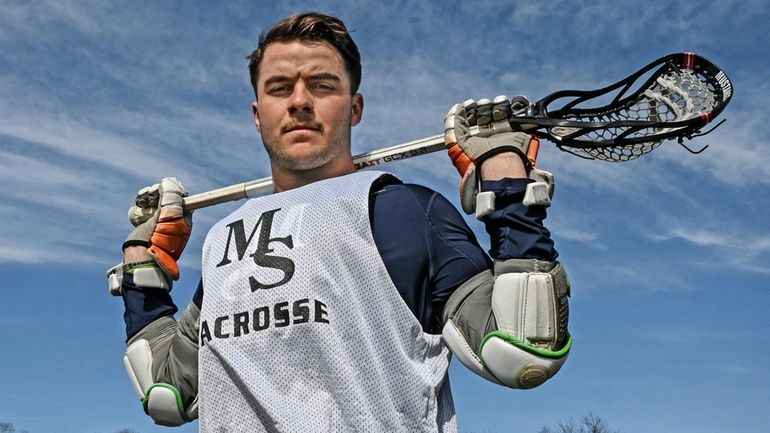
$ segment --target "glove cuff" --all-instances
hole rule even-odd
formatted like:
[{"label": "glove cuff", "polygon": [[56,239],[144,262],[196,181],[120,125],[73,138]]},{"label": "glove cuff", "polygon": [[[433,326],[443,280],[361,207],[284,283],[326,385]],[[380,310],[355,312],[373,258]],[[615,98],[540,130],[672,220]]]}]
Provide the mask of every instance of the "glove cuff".
[{"label": "glove cuff", "polygon": [[122,248],[124,251],[127,247],[134,246],[141,246],[149,248],[151,245],[151,243],[147,241],[136,239],[128,239],[123,243]]},{"label": "glove cuff", "polygon": [[511,145],[509,146],[499,146],[491,149],[482,155],[478,157],[475,161],[476,165],[480,167],[486,160],[494,156],[504,153],[508,152],[512,152],[521,158],[525,168],[528,172],[532,167],[531,162],[526,154],[526,150],[516,145]]}]

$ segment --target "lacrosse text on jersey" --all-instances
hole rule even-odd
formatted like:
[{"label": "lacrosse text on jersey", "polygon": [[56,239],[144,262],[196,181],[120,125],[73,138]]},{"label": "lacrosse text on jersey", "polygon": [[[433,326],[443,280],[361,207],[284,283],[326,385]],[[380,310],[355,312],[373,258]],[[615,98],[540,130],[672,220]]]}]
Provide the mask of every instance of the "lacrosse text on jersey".
[{"label": "lacrosse text on jersey", "polygon": [[279,243],[291,250],[294,246],[292,236],[270,238],[274,217],[280,208],[267,211],[261,214],[251,230],[250,235],[246,237],[246,228],[244,219],[237,220],[225,226],[229,229],[222,259],[215,267],[227,266],[232,263],[230,256],[230,247],[234,243],[238,262],[243,259],[259,227],[260,229],[255,251],[250,256],[258,267],[275,269],[282,271],[282,277],[276,281],[270,282],[265,282],[253,275],[247,278],[252,292],[262,289],[270,289],[287,283],[292,277],[295,271],[295,264],[290,258],[267,254],[274,252],[273,244]]},{"label": "lacrosse text on jersey", "polygon": [[213,338],[220,339],[235,338],[247,335],[253,332],[260,332],[272,327],[279,328],[308,323],[329,323],[327,305],[321,301],[306,298],[294,301],[282,301],[270,306],[261,306],[249,311],[244,311],[224,316],[220,316],[214,319],[211,326],[207,320],[202,321],[200,327],[200,346],[204,345]]}]

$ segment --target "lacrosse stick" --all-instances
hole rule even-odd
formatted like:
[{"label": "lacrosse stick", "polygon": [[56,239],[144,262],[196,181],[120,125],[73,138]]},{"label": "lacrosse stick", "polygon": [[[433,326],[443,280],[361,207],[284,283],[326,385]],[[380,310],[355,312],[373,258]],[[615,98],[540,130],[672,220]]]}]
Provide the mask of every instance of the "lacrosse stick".
[{"label": "lacrosse stick", "polygon": [[[553,143],[561,150],[586,158],[615,162],[633,160],[654,150],[665,140],[676,138],[689,152],[696,153],[684,145],[683,140],[705,135],[718,126],[701,134],[701,128],[713,120],[724,108],[732,97],[732,84],[724,72],[709,60],[690,52],[669,55],[656,60],[624,79],[604,88],[590,91],[565,90],[554,92],[507,119],[482,128],[472,127],[473,135],[486,136],[502,131],[521,130]],[[443,134],[433,136],[354,156],[356,169],[368,168],[389,162],[407,159],[445,149]],[[192,210],[272,192],[272,179],[268,177],[185,197],[185,206]],[[534,165],[536,149],[529,156]]]}]

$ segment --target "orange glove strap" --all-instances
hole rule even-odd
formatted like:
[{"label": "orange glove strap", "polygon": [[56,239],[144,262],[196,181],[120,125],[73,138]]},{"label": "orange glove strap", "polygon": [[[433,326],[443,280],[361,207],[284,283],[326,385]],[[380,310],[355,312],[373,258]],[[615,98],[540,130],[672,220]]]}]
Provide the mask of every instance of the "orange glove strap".
[{"label": "orange glove strap", "polygon": [[152,245],[149,249],[150,254],[154,257],[160,266],[176,281],[179,277],[179,270],[177,262],[183,251],[189,239],[191,232],[191,225],[186,222],[183,218],[174,218],[167,221],[159,221],[151,238]]},{"label": "orange glove strap", "polygon": [[468,156],[460,147],[457,143],[450,143],[452,144],[447,144],[448,154],[453,164],[456,168],[461,176],[464,176],[473,162]]}]

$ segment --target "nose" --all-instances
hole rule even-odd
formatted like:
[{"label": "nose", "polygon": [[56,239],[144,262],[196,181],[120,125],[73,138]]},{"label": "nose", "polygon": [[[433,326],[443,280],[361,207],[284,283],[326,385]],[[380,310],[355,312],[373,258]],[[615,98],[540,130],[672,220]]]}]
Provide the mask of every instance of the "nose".
[{"label": "nose", "polygon": [[298,83],[295,87],[290,99],[289,110],[292,115],[298,112],[311,112],[313,107],[311,95],[303,83]]}]

